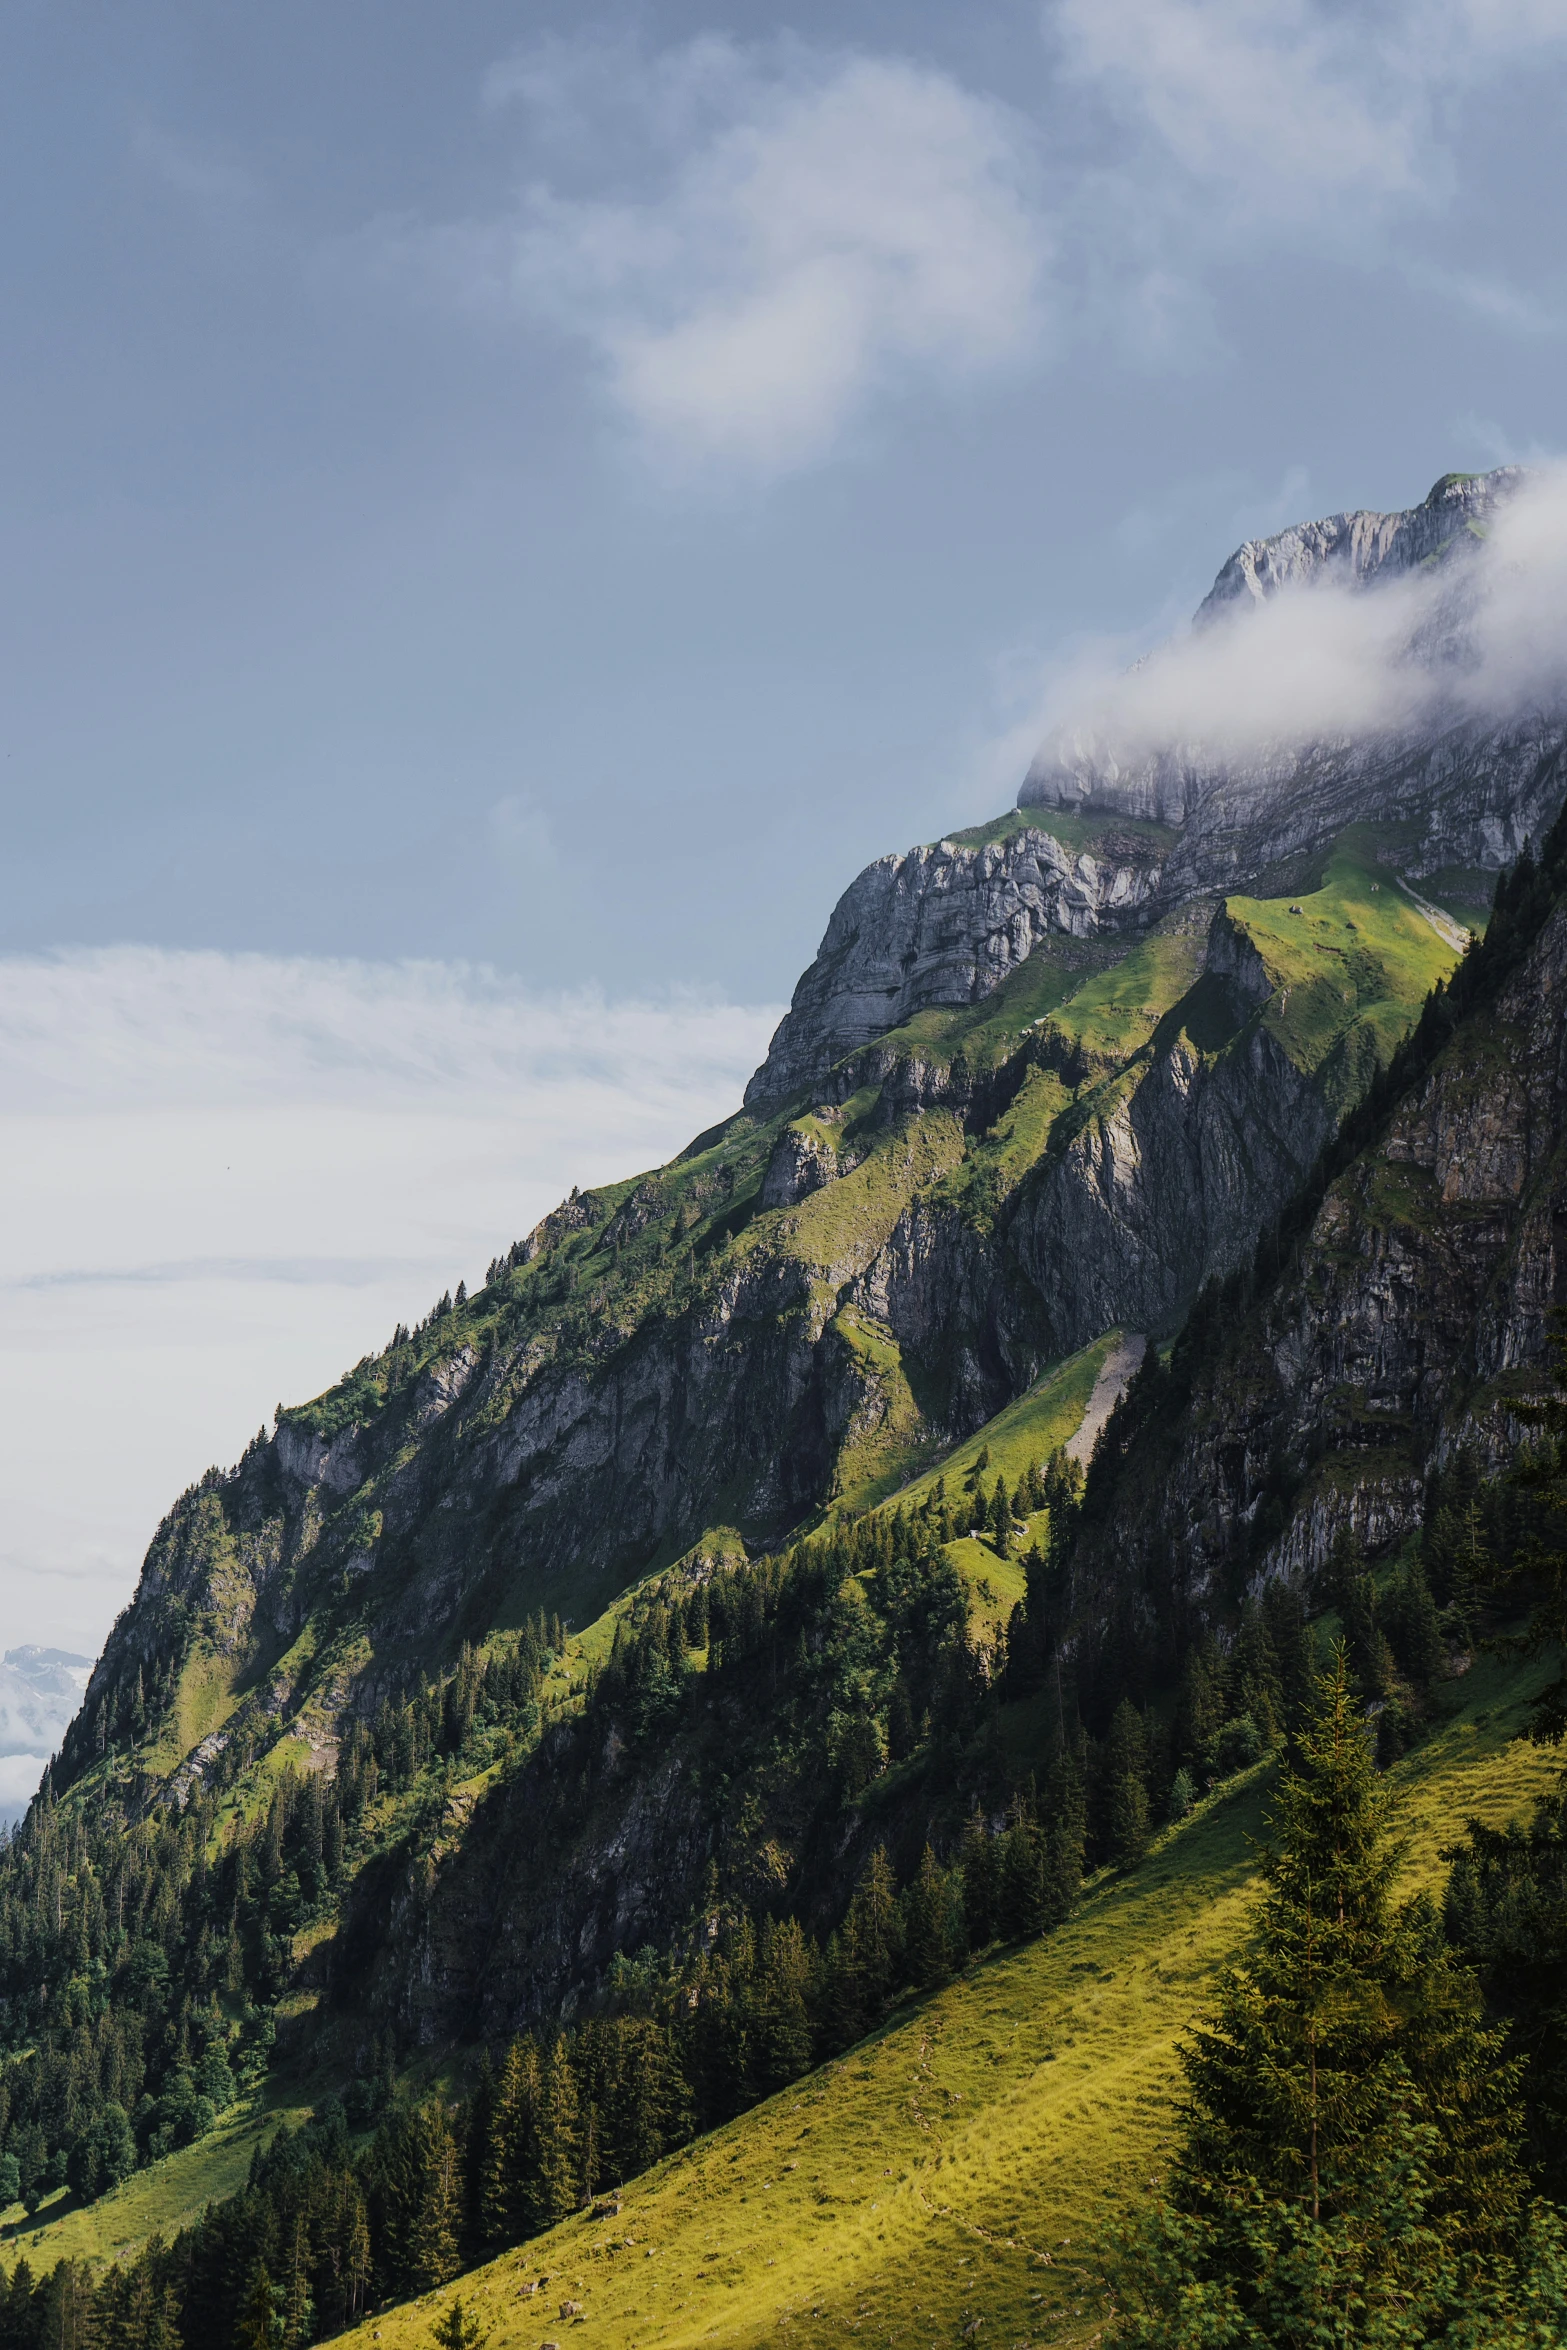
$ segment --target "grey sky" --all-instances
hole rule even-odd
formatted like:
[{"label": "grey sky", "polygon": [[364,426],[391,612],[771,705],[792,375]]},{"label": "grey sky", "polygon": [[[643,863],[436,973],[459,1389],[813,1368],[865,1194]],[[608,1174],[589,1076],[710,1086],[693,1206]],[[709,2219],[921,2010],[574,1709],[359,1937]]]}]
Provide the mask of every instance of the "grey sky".
[{"label": "grey sky", "polygon": [[857,864],[1006,799],[1039,670],[1073,632],[1140,632],[1193,601],[1237,537],[1313,510],[1414,499],[1441,470],[1559,446],[1564,322],[1560,123],[1567,6],[1438,5],[1385,10],[1119,0],[957,10],[869,5],[725,11],[276,2],[264,10],[19,8],[3,29],[0,249],[7,323],[0,457],[10,556],[0,597],[7,839],[0,936],[7,945],[119,941],[488,958],[535,981],[596,977],[615,990],[689,978],[753,1001],[784,992]]},{"label": "grey sky", "polygon": [[1563,453],[1565,0],[1065,0],[959,8],[844,0],[790,11],[279,0],[251,9],[19,0],[0,20],[0,794],[0,1404],[0,1595],[11,1637],[95,1649],[164,1503],[213,1459],[232,1459],[277,1398],[307,1395],[514,1237],[570,1185],[661,1158],[734,1099],[838,892],[867,858],[994,812],[1012,797],[1063,678],[1115,666],[1189,611],[1240,538],[1345,505],[1406,505],[1445,470]]}]

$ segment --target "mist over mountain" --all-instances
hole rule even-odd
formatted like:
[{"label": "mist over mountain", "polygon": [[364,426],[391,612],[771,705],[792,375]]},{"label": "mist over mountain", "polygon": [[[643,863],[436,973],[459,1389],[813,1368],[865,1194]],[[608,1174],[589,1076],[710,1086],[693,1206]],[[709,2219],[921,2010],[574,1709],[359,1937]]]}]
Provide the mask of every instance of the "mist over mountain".
[{"label": "mist over mountain", "polygon": [[[1066,685],[1062,720],[1038,751],[1019,796],[1023,805],[1112,810],[1178,826],[1218,855],[1244,856],[1258,826],[1270,818],[1281,836],[1350,808],[1356,794],[1373,794],[1379,815],[1423,824],[1413,862],[1493,864],[1517,853],[1519,815],[1539,833],[1542,809],[1521,796],[1523,766],[1563,738],[1564,692],[1561,648],[1567,625],[1567,472],[1506,467],[1482,476],[1443,476],[1420,507],[1396,514],[1350,512],[1243,545],[1224,566],[1186,633],[1157,648],[1124,675]],[[1483,763],[1499,784],[1483,805],[1448,820],[1441,783]]]}]

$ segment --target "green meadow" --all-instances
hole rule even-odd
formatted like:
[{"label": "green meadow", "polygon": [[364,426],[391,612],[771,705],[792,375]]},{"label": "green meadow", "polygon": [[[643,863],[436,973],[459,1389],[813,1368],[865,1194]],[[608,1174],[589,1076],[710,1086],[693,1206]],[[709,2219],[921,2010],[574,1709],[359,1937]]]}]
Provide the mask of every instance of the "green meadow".
[{"label": "green meadow", "polygon": [[[1116,2216],[1156,2187],[1165,2153],[1178,2042],[1246,1934],[1271,1774],[1266,1764],[1206,1799],[1180,1828],[1165,1831],[1136,1872],[1095,1880],[1069,1923],[1047,1939],[976,1963],[939,1993],[904,2005],[879,2035],[630,2184],[613,2209],[608,2201],[437,2293],[377,2315],[346,2340],[400,2350],[427,2350],[434,2323],[457,2294],[475,2306],[496,2350],[534,2350],[547,2341],[640,2350],[783,2341],[816,2350],[856,2337],[897,2350],[956,2344],[1088,2344],[1100,2328],[1093,2249]],[[1440,1884],[1440,1849],[1469,1814],[1497,1823],[1521,1812],[1556,1778],[1558,1764],[1516,1736],[1540,1672],[1521,1675],[1484,1660],[1449,1690],[1450,1718],[1396,1768],[1410,1888]]]}]

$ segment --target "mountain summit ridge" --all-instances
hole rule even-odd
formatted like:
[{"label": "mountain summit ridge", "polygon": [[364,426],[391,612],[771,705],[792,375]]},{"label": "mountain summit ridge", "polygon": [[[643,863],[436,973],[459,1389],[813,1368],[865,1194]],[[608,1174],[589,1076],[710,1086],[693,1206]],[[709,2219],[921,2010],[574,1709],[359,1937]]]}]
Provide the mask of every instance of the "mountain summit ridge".
[{"label": "mountain summit ridge", "polygon": [[[846,889],[745,1097],[748,1108],[774,1106],[823,1081],[837,1061],[928,1010],[978,1003],[1046,939],[1128,937],[1190,899],[1218,892],[1299,888],[1345,825],[1370,819],[1403,828],[1384,855],[1411,882],[1497,871],[1545,833],[1563,794],[1567,720],[1553,708],[1481,716],[1436,697],[1415,725],[1374,728],[1352,741],[1264,739],[1247,753],[1227,756],[1171,736],[1125,752],[1093,727],[1064,729],[1040,748],[1020,788],[1014,829],[973,842],[961,834],[875,860]],[[1357,509],[1246,542],[1227,559],[1193,620],[1196,638],[1245,627],[1257,609],[1328,586],[1366,603],[1435,566],[1442,592],[1409,620],[1422,670],[1462,665],[1471,551],[1531,482],[1525,469],[1507,466],[1481,476],[1445,475],[1417,508],[1386,513]]]}]

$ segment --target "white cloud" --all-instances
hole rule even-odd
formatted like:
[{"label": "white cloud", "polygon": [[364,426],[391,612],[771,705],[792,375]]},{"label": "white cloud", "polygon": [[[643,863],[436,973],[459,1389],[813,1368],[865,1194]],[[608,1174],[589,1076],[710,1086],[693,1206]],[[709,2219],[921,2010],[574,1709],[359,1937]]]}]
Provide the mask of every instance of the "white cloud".
[{"label": "white cloud", "polygon": [[1483,542],[1461,542],[1451,562],[1357,585],[1335,567],[1255,601],[1243,595],[1206,626],[1186,629],[1159,643],[1127,669],[1120,645],[1084,645],[1046,681],[1047,736],[1042,763],[1108,777],[1157,774],[1172,812],[1183,804],[1188,780],[1234,768],[1255,773],[1303,746],[1416,727],[1437,717],[1499,719],[1567,707],[1567,469],[1548,464],[1491,513]]},{"label": "white cloud", "polygon": [[162,1510],[209,1462],[233,1460],[275,1403],[315,1393],[461,1277],[469,1281],[569,1189],[655,1165],[734,1106],[779,1013],[688,998],[615,1004],[593,994],[529,997],[484,971],[121,949],[0,961],[0,1415],[0,1604],[9,1637],[95,1652]]},{"label": "white cloud", "polygon": [[1047,237],[1029,191],[1032,134],[1019,116],[940,72],[894,58],[829,55],[793,43],[762,54],[711,37],[634,72],[635,101],[598,50],[578,59],[557,49],[513,63],[491,89],[569,121],[584,141],[594,113],[614,115],[622,153],[638,144],[626,124],[634,112],[649,189],[634,196],[571,196],[543,183],[529,188],[513,221],[442,232],[420,249],[475,296],[546,315],[592,348],[611,398],[662,462],[772,475],[820,460],[876,393],[914,379],[951,385],[1012,364],[1037,340]]},{"label": "white cloud", "polygon": [[[1444,110],[1484,79],[1567,48],[1567,9],[1562,0],[1385,0],[1383,5],[1339,7],[1312,0],[1055,0],[1047,16],[1069,77],[1100,90],[1124,123],[1147,132],[1191,192],[1207,189],[1221,201],[1208,225],[1239,241],[1272,235],[1284,224],[1339,226],[1361,236],[1383,214],[1441,203],[1453,184],[1455,163]],[[1472,301],[1482,280],[1453,287]]]},{"label": "white cloud", "polygon": [[750,45],[715,34],[658,53],[589,37],[544,40],[491,70],[483,93],[492,128],[511,109],[522,119],[523,181],[509,202],[470,220],[380,222],[349,243],[352,261],[509,324],[546,322],[587,350],[604,398],[662,472],[683,480],[772,478],[827,460],[880,400],[914,391],[949,394],[1038,362],[1069,341],[1107,341],[1143,365],[1212,365],[1224,346],[1213,316],[1217,266],[1237,253],[1308,243],[1353,266],[1399,266],[1421,290],[1511,333],[1556,332],[1552,304],[1499,270],[1415,249],[1460,186],[1462,112],[1478,91],[1567,58],[1567,0],[1132,0],[1048,0],[1043,14],[1054,78],[1030,111],[911,58],[830,50],[785,37]]},{"label": "white cloud", "polygon": [[1352,192],[1379,198],[1409,195],[1423,188],[1430,165],[1424,88],[1407,72],[1370,11],[1331,12],[1301,0],[1064,0],[1058,0],[1051,17],[1071,73],[1104,86],[1114,101],[1147,124],[1186,173],[1244,195],[1249,217],[1317,212],[1324,200]]}]

